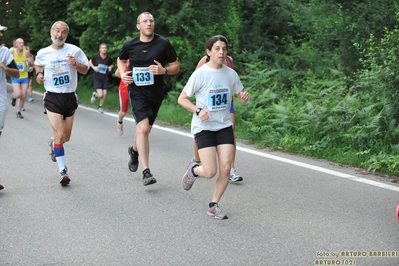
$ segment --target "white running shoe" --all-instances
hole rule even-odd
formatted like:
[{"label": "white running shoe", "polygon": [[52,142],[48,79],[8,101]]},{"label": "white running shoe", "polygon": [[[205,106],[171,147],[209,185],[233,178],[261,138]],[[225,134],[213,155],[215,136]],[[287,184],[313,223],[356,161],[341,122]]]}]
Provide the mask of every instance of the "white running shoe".
[{"label": "white running shoe", "polygon": [[119,123],[119,121],[117,121],[117,125],[116,129],[118,134],[121,135],[123,135],[123,123]]},{"label": "white running shoe", "polygon": [[236,170],[233,166],[233,168],[231,168],[230,175],[230,181],[234,182],[238,182],[243,181],[243,177],[241,175],[237,174]]},{"label": "white running shoe", "polygon": [[65,167],[60,173],[60,180],[61,178],[60,183],[63,187],[64,186],[68,185],[70,183],[70,179],[69,176],[67,172],[67,168],[65,165]]},{"label": "white running shoe", "polygon": [[227,214],[222,212],[222,211],[218,205],[219,204],[215,204],[214,206],[208,209],[207,213],[209,216],[213,216],[214,218],[222,220],[224,219],[228,219],[228,215]]},{"label": "white running shoe", "polygon": [[195,160],[195,157],[192,157],[191,162],[195,162],[196,164],[201,165],[201,161],[199,161]]},{"label": "white running shoe", "polygon": [[92,104],[96,101],[96,97],[95,96],[96,92],[93,92],[92,96],[90,101],[91,101]]},{"label": "white running shoe", "polygon": [[48,140],[48,144],[50,148],[50,156],[52,161],[55,162],[56,162],[56,158],[55,156],[53,144],[54,142],[54,137],[50,137],[49,142]]},{"label": "white running shoe", "polygon": [[196,162],[190,161],[188,165],[186,173],[183,175],[182,180],[182,185],[184,190],[190,190],[193,185],[194,181],[198,178],[198,176],[196,177],[193,175],[192,170],[193,167],[198,165]]}]

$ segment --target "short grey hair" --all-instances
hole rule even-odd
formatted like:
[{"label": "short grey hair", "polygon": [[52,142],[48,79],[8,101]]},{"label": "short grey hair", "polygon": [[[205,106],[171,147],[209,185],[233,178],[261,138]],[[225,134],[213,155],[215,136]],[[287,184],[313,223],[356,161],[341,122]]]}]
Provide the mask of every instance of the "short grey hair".
[{"label": "short grey hair", "polygon": [[68,34],[69,32],[69,27],[67,23],[63,21],[58,21],[54,22],[55,23],[51,26],[51,30],[53,30],[57,24],[61,24],[65,26],[67,29]]}]

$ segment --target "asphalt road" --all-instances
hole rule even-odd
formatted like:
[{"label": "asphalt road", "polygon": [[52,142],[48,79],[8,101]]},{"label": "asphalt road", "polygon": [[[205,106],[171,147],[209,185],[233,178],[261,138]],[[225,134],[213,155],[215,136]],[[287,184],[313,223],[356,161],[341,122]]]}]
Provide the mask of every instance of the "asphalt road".
[{"label": "asphalt road", "polygon": [[364,175],[354,169],[340,167],[328,162],[284,153],[255,149],[240,143],[236,163],[238,171],[245,178],[241,184],[230,184],[220,203],[221,208],[229,214],[229,220],[217,220],[206,215],[207,206],[212,196],[214,180],[197,180],[190,191],[184,191],[181,186],[181,178],[192,155],[192,137],[185,130],[155,126],[150,136],[150,168],[159,183],[146,187],[142,185],[141,167],[137,173],[130,173],[127,167],[128,158],[127,149],[133,141],[135,125],[132,119],[125,120],[125,135],[119,136],[116,132],[116,112],[99,113],[82,105],[77,110],[71,141],[65,145],[66,159],[71,180],[70,187],[60,187],[57,165],[50,160],[47,142],[52,133],[47,117],[43,113],[41,95],[34,94],[35,102],[25,102],[24,120],[15,117],[15,107],[9,106],[6,123],[0,142],[0,183],[6,187],[0,193],[0,265],[369,265],[388,266],[399,265],[399,224],[394,217],[394,211],[399,202],[399,188],[396,184],[373,175]]}]

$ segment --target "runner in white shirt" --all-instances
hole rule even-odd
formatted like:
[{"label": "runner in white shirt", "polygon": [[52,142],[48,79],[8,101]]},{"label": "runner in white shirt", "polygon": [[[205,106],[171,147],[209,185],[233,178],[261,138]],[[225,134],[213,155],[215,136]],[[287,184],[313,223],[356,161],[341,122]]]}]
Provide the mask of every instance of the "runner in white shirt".
[{"label": "runner in white shirt", "polygon": [[[243,181],[243,177],[239,174],[237,172],[235,167],[236,145],[236,141],[234,147],[233,159],[230,172],[230,181],[233,182],[239,182]],[[234,97],[232,97],[232,102],[230,108],[230,116],[232,121],[233,131],[234,133],[235,131],[235,124],[236,119],[235,118],[235,114]],[[195,142],[194,143],[194,155],[192,159],[194,161],[198,163],[199,164],[201,163],[198,152],[197,146]],[[209,57],[204,55],[198,63],[196,69],[202,66],[209,61]],[[233,59],[232,57],[227,55],[226,57],[226,61],[224,63],[227,67],[233,68]]]},{"label": "runner in white shirt", "polygon": [[[6,75],[15,78],[19,78],[19,71],[11,53],[10,53],[8,48],[0,45],[0,137],[4,127],[6,115],[8,107],[7,94],[7,82]],[[7,27],[0,25],[0,39],[3,35],[3,31],[7,31]],[[0,186],[0,190],[4,188],[1,184]]]},{"label": "runner in white shirt", "polygon": [[[212,200],[209,204],[209,208],[207,214],[218,219],[228,219],[227,215],[221,211],[218,204],[229,182],[230,174],[230,167],[233,160],[234,146],[234,136],[230,114],[231,98],[233,94],[237,96],[242,103],[246,103],[250,97],[248,93],[243,90],[243,86],[236,72],[224,64],[227,55],[228,47],[227,39],[220,34],[209,39],[206,45],[206,53],[210,60],[206,64],[194,71],[180,95],[177,102],[186,109],[193,112],[191,127],[191,133],[194,135],[201,161],[201,166],[194,161],[190,161],[187,170],[182,179],[182,185],[185,190],[190,190],[194,182],[199,177],[211,179],[219,172],[215,185]],[[195,105],[188,99],[195,94],[196,101]]]},{"label": "runner in white shirt", "polygon": [[79,47],[65,42],[70,29],[64,21],[57,21],[52,26],[50,32],[52,44],[49,46],[38,51],[35,61],[36,81],[40,84],[44,84],[46,91],[43,98],[45,111],[47,115],[53,130],[53,137],[50,138],[49,143],[51,151],[50,155],[52,160],[57,163],[61,178],[60,185],[68,185],[70,180],[65,163],[64,148],[63,144],[70,140],[75,111],[78,106],[78,97],[75,92],[78,84],[78,73],[83,74],[87,74],[89,67],[89,61],[83,51]]}]

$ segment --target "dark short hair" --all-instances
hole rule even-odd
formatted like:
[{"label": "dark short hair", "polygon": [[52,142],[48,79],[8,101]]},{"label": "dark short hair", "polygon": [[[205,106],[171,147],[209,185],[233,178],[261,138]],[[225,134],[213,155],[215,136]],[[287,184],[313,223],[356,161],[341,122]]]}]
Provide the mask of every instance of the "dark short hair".
[{"label": "dark short hair", "polygon": [[218,41],[221,41],[225,43],[228,50],[228,41],[226,37],[222,35],[216,35],[212,37],[207,41],[206,46],[205,48],[209,50],[212,50],[213,45]]},{"label": "dark short hair", "polygon": [[[227,51],[228,49],[228,41],[226,37],[222,35],[215,35],[208,40],[206,44],[205,49],[211,51],[214,44],[215,43],[218,41],[221,41],[225,43],[226,45]],[[209,62],[210,58],[206,53],[206,62]]]}]

